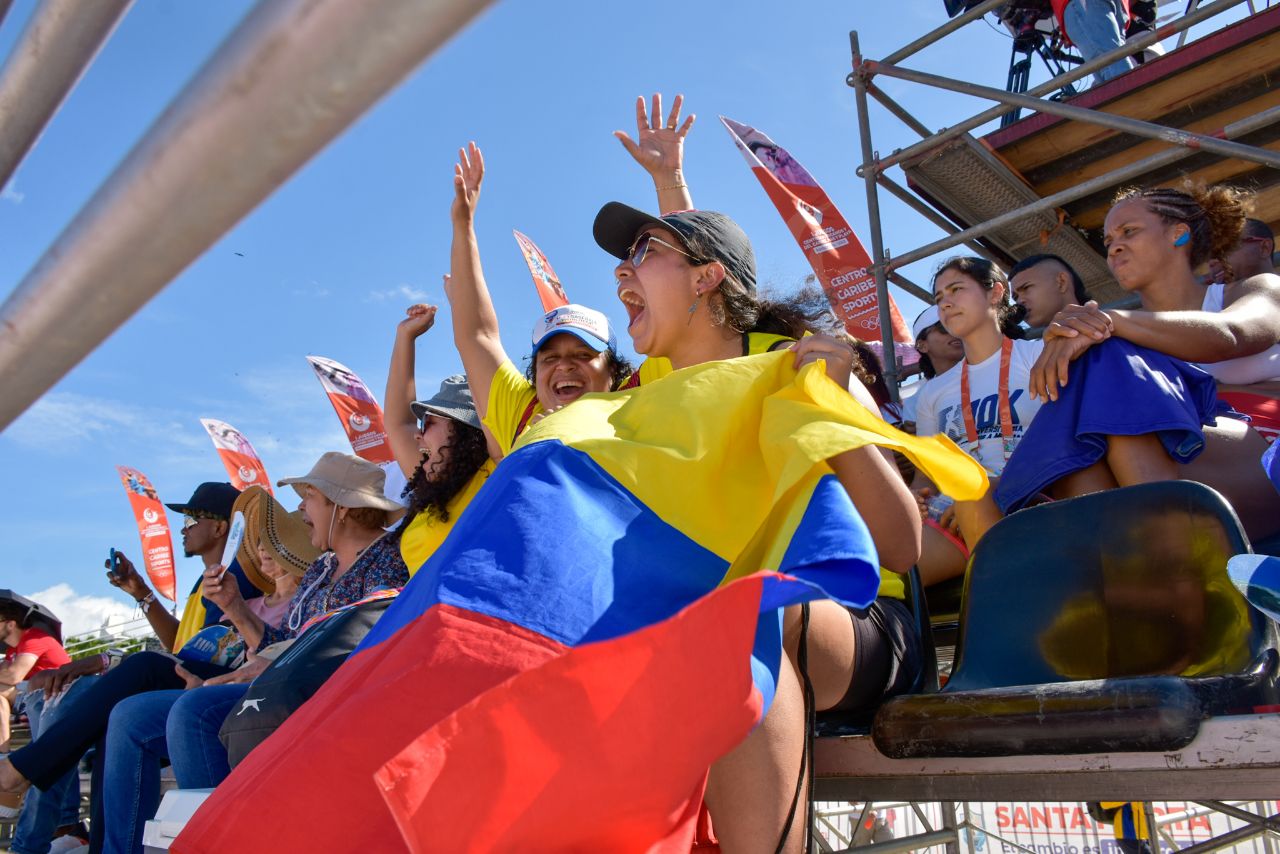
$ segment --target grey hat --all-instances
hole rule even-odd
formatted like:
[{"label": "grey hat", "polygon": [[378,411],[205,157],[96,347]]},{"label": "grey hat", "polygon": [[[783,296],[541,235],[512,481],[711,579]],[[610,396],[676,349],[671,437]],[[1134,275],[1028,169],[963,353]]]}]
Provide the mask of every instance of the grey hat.
[{"label": "grey hat", "polygon": [[384,496],[385,472],[378,465],[353,455],[332,451],[322,455],[310,472],[303,476],[280,479],[277,486],[292,485],[300,496],[305,498],[305,486],[310,484],[336,505],[348,508],[367,507],[390,511],[402,510],[404,506]]},{"label": "grey hat", "polygon": [[663,227],[678,236],[689,250],[688,238],[696,236],[710,248],[713,258],[703,259],[703,263],[713,260],[720,261],[728,272],[740,283],[750,296],[756,293],[756,268],[753,248],[746,234],[730,217],[718,212],[697,210],[679,211],[657,217],[618,202],[609,202],[599,210],[593,226],[593,235],[598,245],[614,257],[625,260],[636,237],[643,229],[653,226]]},{"label": "grey hat", "polygon": [[460,374],[448,377],[443,381],[437,394],[428,399],[411,402],[411,409],[416,418],[420,420],[427,414],[450,418],[480,430],[481,424],[466,377]]}]

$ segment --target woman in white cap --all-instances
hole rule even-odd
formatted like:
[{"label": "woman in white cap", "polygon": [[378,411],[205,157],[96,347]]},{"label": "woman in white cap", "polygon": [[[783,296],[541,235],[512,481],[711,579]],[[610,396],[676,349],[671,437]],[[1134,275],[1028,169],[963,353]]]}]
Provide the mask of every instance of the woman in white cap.
[{"label": "woman in white cap", "polygon": [[483,155],[473,141],[468,150],[460,151],[454,179],[455,195],[451,210],[453,233],[450,276],[446,278],[445,290],[451,304],[455,342],[471,385],[479,415],[504,454],[510,450],[520,432],[541,414],[551,412],[572,402],[587,393],[611,391],[623,383],[632,372],[629,363],[617,353],[616,340],[605,315],[584,305],[568,304],[548,313],[534,326],[530,365],[524,376],[515,367],[501,345],[497,316],[483,276],[474,224],[475,214],[484,174]]}]

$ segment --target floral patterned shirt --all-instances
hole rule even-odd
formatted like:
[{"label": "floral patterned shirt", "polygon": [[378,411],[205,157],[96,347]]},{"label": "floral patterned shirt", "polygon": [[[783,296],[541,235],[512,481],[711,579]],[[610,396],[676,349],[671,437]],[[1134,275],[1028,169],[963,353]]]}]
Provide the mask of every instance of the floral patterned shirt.
[{"label": "floral patterned shirt", "polygon": [[392,534],[385,534],[364,550],[350,568],[334,582],[329,579],[337,567],[337,557],[333,551],[323,553],[307,570],[279,628],[266,626],[259,649],[296,636],[300,628],[310,619],[364,598],[378,590],[402,588],[408,582],[409,574],[400,552],[398,538]]}]

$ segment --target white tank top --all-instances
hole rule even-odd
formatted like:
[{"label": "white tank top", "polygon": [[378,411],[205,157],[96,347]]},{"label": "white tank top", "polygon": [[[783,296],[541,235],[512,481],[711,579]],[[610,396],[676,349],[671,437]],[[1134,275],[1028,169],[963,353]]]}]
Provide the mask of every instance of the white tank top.
[{"label": "white tank top", "polygon": [[[1280,344],[1276,344],[1264,351],[1248,356],[1213,363],[1199,364],[1202,368],[1213,376],[1220,383],[1230,385],[1247,385],[1280,379]],[[1201,310],[1216,313],[1222,311],[1224,298],[1224,284],[1212,284],[1207,287]]]}]

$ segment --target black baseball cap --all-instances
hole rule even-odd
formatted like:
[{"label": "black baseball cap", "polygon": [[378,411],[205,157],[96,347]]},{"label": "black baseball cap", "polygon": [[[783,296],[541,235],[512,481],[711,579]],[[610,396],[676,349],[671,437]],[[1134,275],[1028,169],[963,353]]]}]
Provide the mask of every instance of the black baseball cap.
[{"label": "black baseball cap", "polygon": [[674,212],[658,217],[618,202],[610,202],[602,207],[594,221],[593,234],[598,245],[614,257],[626,260],[628,251],[641,231],[654,225],[668,229],[681,239],[687,249],[692,249],[686,241],[692,236],[711,249],[713,257],[709,260],[720,261],[731,275],[753,296],[756,291],[756,269],[754,251],[745,233],[729,216],[713,211],[691,210]]},{"label": "black baseball cap", "polygon": [[186,503],[165,503],[168,508],[181,514],[199,517],[209,517],[221,520],[230,520],[233,506],[240,493],[232,484],[224,482],[206,482],[200,484]]}]

